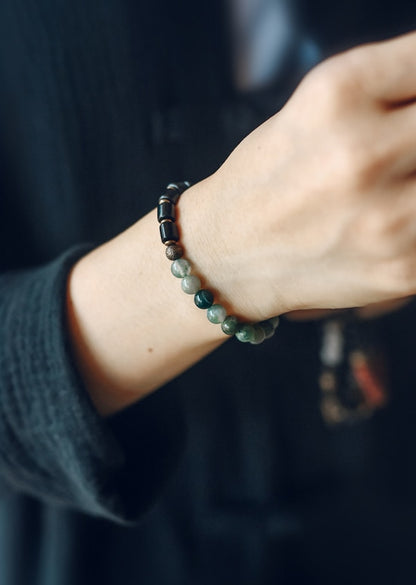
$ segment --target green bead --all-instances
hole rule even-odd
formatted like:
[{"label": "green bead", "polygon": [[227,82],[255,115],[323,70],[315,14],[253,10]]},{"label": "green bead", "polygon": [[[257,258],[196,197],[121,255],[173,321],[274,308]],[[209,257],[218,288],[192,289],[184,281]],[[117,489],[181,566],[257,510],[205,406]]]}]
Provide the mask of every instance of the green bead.
[{"label": "green bead", "polygon": [[189,275],[191,271],[191,265],[188,260],[184,259],[183,257],[172,262],[171,267],[171,271],[174,276],[178,278],[184,278],[184,277]]},{"label": "green bead", "polygon": [[224,307],[222,305],[218,304],[213,304],[207,311],[207,317],[209,321],[215,324],[217,324],[221,323],[225,320],[226,316],[226,311]]},{"label": "green bead", "polygon": [[222,323],[221,326],[222,331],[226,334],[231,336],[235,334],[239,325],[237,317],[236,317],[232,315],[228,315]]},{"label": "green bead", "polygon": [[241,342],[247,343],[248,342],[252,342],[255,338],[255,329],[253,325],[247,324],[245,324],[240,326],[237,330],[235,334],[236,338]]},{"label": "green bead", "polygon": [[201,289],[195,294],[194,301],[196,306],[201,309],[207,309],[212,306],[214,300],[214,296],[212,292],[206,289]]},{"label": "green bead", "polygon": [[267,321],[270,321],[274,328],[275,330],[278,327],[279,323],[279,318],[280,317],[276,316],[271,318]]},{"label": "green bead", "polygon": [[260,344],[266,339],[266,335],[265,331],[261,325],[260,324],[256,324],[255,326],[254,324],[254,338],[250,343],[254,345],[256,345]]},{"label": "green bead", "polygon": [[263,329],[265,334],[265,338],[267,339],[271,338],[274,334],[275,332],[275,328],[270,320],[266,320],[259,323],[259,324]]},{"label": "green bead", "polygon": [[201,287],[201,283],[200,279],[196,276],[191,275],[187,275],[182,279],[181,284],[182,289],[185,293],[190,294],[195,294]]}]

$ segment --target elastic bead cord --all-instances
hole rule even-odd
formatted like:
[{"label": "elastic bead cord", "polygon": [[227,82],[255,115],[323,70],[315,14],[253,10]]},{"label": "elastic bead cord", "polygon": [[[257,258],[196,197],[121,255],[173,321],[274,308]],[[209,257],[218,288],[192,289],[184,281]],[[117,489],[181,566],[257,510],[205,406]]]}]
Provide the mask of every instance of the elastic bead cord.
[{"label": "elastic bead cord", "polygon": [[257,345],[273,336],[279,323],[279,318],[275,317],[258,323],[248,323],[240,322],[235,315],[227,315],[226,309],[220,304],[214,302],[214,294],[209,290],[202,287],[201,281],[198,276],[191,274],[192,270],[191,264],[184,256],[184,251],[179,242],[179,232],[176,223],[176,206],[182,193],[190,186],[190,182],[170,183],[167,187],[165,193],[159,197],[157,211],[161,241],[166,247],[166,256],[171,262],[171,272],[176,278],[181,279],[181,287],[184,292],[194,296],[194,303],[199,309],[206,310],[207,319],[212,323],[221,325],[221,329],[226,335],[234,336],[241,342]]}]

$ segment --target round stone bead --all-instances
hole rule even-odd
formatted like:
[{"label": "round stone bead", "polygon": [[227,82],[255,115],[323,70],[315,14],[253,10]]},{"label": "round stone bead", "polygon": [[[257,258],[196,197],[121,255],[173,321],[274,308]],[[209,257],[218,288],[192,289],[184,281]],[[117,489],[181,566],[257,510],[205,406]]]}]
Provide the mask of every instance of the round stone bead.
[{"label": "round stone bead", "polygon": [[185,293],[190,294],[195,294],[201,287],[201,283],[200,279],[196,276],[192,275],[187,275],[182,279],[181,284],[182,289]]},{"label": "round stone bead", "polygon": [[252,342],[255,338],[255,329],[253,325],[247,324],[245,324],[240,326],[237,330],[235,334],[236,338],[241,342],[247,343],[248,342]]},{"label": "round stone bead", "polygon": [[174,261],[180,259],[183,255],[183,247],[178,244],[172,244],[168,246],[167,247],[165,253],[167,258],[172,261]]},{"label": "round stone bead", "polygon": [[259,323],[259,324],[262,328],[264,331],[265,335],[265,339],[269,339],[273,336],[275,332],[275,328],[270,320],[266,320]]},{"label": "round stone bead", "polygon": [[269,319],[275,330],[278,327],[279,323],[279,318],[280,317],[276,316]]},{"label": "round stone bead", "polygon": [[189,275],[191,271],[191,265],[188,260],[184,259],[183,257],[172,262],[171,269],[172,274],[176,277],[179,278],[184,278],[184,277]]},{"label": "round stone bead", "polygon": [[231,336],[235,334],[239,325],[237,317],[233,315],[228,315],[222,323],[221,326],[222,331],[226,334]]},{"label": "round stone bead", "polygon": [[194,301],[196,306],[201,309],[207,309],[212,306],[214,300],[214,296],[212,292],[206,289],[201,289],[195,294]]},{"label": "round stone bead", "polygon": [[266,339],[266,335],[264,330],[262,326],[260,324],[256,324],[255,326],[254,324],[254,338],[250,343],[254,345],[256,345],[260,344]]},{"label": "round stone bead", "polygon": [[225,320],[226,316],[226,311],[224,307],[222,305],[218,304],[213,304],[207,311],[207,317],[210,322],[216,324],[222,323]]}]

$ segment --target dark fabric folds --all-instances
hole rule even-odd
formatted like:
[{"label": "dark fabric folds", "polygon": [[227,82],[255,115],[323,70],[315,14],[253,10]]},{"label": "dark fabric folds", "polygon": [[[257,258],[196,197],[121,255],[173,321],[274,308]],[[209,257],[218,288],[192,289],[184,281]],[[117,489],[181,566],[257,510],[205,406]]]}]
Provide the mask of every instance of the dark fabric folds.
[{"label": "dark fabric folds", "polygon": [[[3,490],[8,488],[34,496],[50,504],[63,505],[120,522],[132,521],[154,497],[172,467],[169,462],[180,450],[176,448],[177,442],[169,433],[180,434],[168,405],[171,396],[158,396],[156,400],[146,401],[135,410],[142,412],[143,430],[139,430],[140,418],[134,429],[129,425],[119,423],[120,416],[109,422],[101,418],[94,408],[73,363],[66,326],[65,305],[65,292],[68,273],[75,261],[90,248],[83,246],[76,246],[49,264],[36,269],[6,273],[0,277],[0,473]],[[142,497],[129,498],[129,488],[122,488],[123,481],[132,489],[136,484]],[[159,411],[164,409],[172,422],[168,426]],[[158,446],[152,442],[152,427],[158,437]],[[129,463],[134,470],[131,482],[129,476]],[[140,447],[134,445],[137,430]],[[143,458],[145,468],[142,475],[140,458]],[[159,456],[161,460],[162,471],[156,462]],[[153,454],[150,466],[149,451]],[[116,438],[117,428],[120,439]]]}]

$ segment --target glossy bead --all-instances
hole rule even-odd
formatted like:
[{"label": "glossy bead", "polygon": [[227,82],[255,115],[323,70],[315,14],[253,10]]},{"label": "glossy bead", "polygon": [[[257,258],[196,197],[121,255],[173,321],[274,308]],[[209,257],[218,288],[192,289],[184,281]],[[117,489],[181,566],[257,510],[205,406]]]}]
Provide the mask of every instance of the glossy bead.
[{"label": "glossy bead", "polygon": [[158,204],[157,211],[157,218],[160,224],[164,220],[168,220],[175,221],[176,217],[175,207],[173,203],[167,200],[164,200]]},{"label": "glossy bead", "polygon": [[192,185],[189,181],[180,181],[178,182],[173,182],[168,184],[167,189],[169,193],[172,189],[177,191],[181,194],[188,188]]},{"label": "glossy bead", "polygon": [[184,251],[182,247],[178,244],[170,244],[172,245],[168,245],[165,252],[166,256],[169,260],[174,261],[180,259],[183,255]]},{"label": "glossy bead", "polygon": [[279,323],[280,320],[278,316],[276,316],[271,318],[267,321],[270,321],[274,328],[275,330],[278,327]]},{"label": "glossy bead", "polygon": [[188,294],[195,294],[201,287],[201,283],[200,279],[196,276],[192,275],[188,275],[183,278],[181,282],[181,286],[183,291]]},{"label": "glossy bead", "polygon": [[179,182],[177,183],[170,183],[167,187],[165,192],[159,199],[159,204],[167,200],[174,204],[176,204],[180,196],[191,184],[187,182]]},{"label": "glossy bead", "polygon": [[226,334],[231,336],[235,334],[239,325],[237,317],[236,317],[232,315],[228,315],[222,323],[221,326],[222,331]]},{"label": "glossy bead", "polygon": [[255,330],[253,325],[247,324],[245,324],[240,326],[237,330],[235,334],[235,336],[240,342],[244,342],[245,343],[253,341],[255,338]]},{"label": "glossy bead", "polygon": [[175,222],[166,221],[166,222],[159,224],[160,235],[163,244],[169,241],[177,242],[179,239],[179,234],[177,226]]},{"label": "glossy bead", "polygon": [[275,328],[270,320],[266,320],[259,323],[259,324],[263,329],[265,334],[265,338],[267,339],[271,338],[274,334],[275,332]]},{"label": "glossy bead", "polygon": [[252,341],[250,343],[254,345],[257,345],[262,343],[266,338],[265,330],[263,328],[260,324],[255,324],[254,327],[254,337]]},{"label": "glossy bead", "polygon": [[213,304],[207,311],[207,317],[209,321],[215,324],[217,324],[221,323],[225,320],[226,316],[226,311],[224,307],[222,305],[218,304]]},{"label": "glossy bead", "polygon": [[189,275],[191,271],[191,265],[189,261],[183,258],[180,258],[180,259],[173,261],[171,265],[171,271],[174,276],[178,278],[184,278],[184,277]]},{"label": "glossy bead", "polygon": [[207,309],[212,306],[214,300],[214,296],[212,292],[206,289],[201,289],[195,294],[194,301],[196,306],[201,309]]}]

